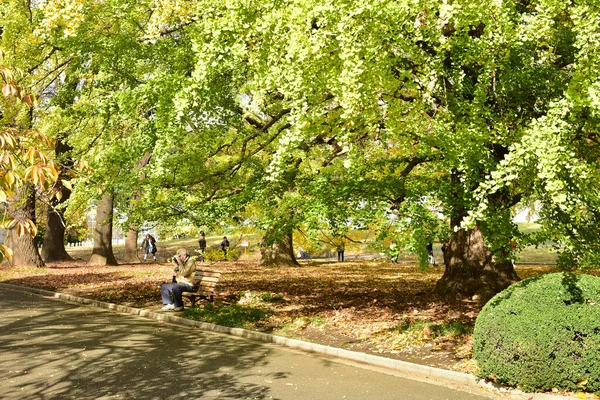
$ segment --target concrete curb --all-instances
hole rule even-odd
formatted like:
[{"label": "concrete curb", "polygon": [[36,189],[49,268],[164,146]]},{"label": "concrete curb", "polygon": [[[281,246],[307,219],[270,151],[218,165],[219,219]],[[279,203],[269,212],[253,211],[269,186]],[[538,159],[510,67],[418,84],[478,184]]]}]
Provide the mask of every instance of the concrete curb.
[{"label": "concrete curb", "polygon": [[545,400],[573,399],[565,396],[541,393],[524,393],[518,390],[497,387],[469,374],[432,367],[382,357],[283,337],[244,329],[227,327],[205,322],[191,320],[171,314],[98,301],[62,293],[16,285],[0,283],[0,288],[13,289],[81,304],[89,305],[114,311],[197,328],[206,331],[227,334],[267,343],[273,343],[295,349],[327,355],[373,366],[387,368],[407,376],[433,383],[444,383],[471,387],[476,388],[495,389],[507,394],[528,399]]}]

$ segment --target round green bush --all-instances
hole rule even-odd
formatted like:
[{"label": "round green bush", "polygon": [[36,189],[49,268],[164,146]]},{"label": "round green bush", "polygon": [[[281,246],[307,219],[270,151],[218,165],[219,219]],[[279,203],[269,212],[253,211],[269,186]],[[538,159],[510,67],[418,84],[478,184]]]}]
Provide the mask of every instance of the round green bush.
[{"label": "round green bush", "polygon": [[553,273],[532,278],[516,283],[494,297],[486,304],[480,313],[474,328],[474,356],[480,368],[479,375],[501,384],[520,387],[529,391],[546,391],[555,388],[596,392],[600,390],[600,278],[588,275],[577,275],[566,273]]}]

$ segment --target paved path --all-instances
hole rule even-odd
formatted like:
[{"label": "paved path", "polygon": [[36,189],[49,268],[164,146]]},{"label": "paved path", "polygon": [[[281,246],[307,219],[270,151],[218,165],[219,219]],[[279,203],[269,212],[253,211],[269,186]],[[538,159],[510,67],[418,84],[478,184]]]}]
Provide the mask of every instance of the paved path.
[{"label": "paved path", "polygon": [[489,398],[487,392],[476,394],[403,378],[321,356],[231,336],[200,331],[195,329],[47,298],[17,290],[3,290],[0,295],[0,398],[5,399],[283,399],[299,400],[322,399],[353,399],[370,400],[401,399],[472,400]]}]

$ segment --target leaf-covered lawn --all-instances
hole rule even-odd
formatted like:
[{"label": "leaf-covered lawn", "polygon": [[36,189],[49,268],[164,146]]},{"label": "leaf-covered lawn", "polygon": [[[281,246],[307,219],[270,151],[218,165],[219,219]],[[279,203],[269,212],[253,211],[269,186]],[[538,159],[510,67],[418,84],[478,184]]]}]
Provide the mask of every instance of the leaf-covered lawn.
[{"label": "leaf-covered lawn", "polygon": [[[443,267],[435,267],[423,272],[414,264],[398,265],[382,262],[308,263],[296,268],[262,268],[254,261],[217,263],[209,267],[224,272],[218,287],[218,295],[216,304],[187,313],[187,317],[212,321],[224,321],[228,324],[299,338],[323,344],[372,353],[445,368],[470,371],[474,365],[471,356],[471,331],[480,308],[476,302],[466,301],[451,303],[441,301],[431,292],[443,272]],[[168,264],[125,264],[114,267],[87,267],[82,260],[68,263],[52,264],[40,269],[0,266],[0,282],[15,284],[62,292],[109,302],[139,307],[160,308],[159,284],[171,280],[172,266]],[[551,267],[519,267],[518,272],[522,278],[552,271]]]}]

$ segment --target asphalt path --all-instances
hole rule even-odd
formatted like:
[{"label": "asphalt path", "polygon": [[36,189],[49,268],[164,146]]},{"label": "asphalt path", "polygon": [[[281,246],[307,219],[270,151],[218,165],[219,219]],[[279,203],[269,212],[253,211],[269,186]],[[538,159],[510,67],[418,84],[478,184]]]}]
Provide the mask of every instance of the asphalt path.
[{"label": "asphalt path", "polygon": [[71,303],[18,290],[7,289],[0,292],[0,399],[288,399],[292,400],[323,399],[356,399],[367,400],[402,399],[471,400],[493,398],[487,392],[473,389],[463,390],[400,377],[375,368],[364,367],[324,356],[222,334],[214,333],[89,306]]}]

